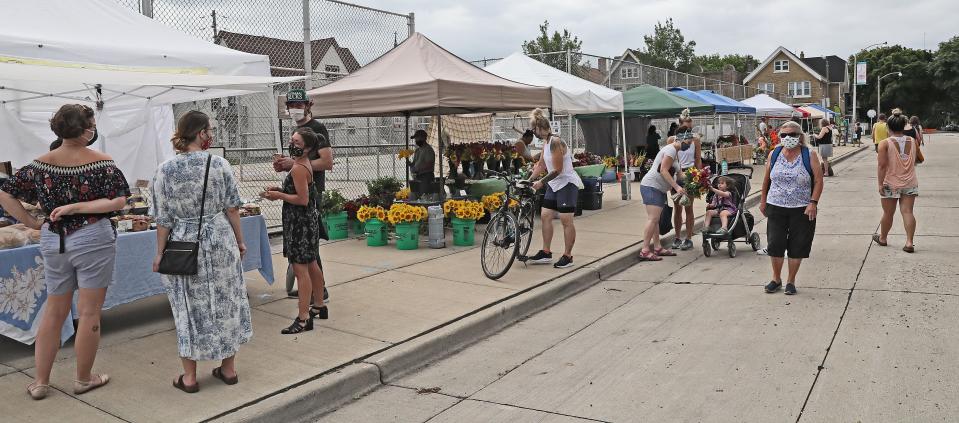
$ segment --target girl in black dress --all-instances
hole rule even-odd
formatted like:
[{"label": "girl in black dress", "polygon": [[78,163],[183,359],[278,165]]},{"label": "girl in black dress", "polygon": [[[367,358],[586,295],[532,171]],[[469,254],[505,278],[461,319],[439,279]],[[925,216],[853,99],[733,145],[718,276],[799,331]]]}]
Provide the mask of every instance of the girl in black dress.
[{"label": "girl in black dress", "polygon": [[313,316],[315,312],[322,319],[328,318],[328,310],[323,304],[321,295],[317,295],[313,311],[310,305],[313,292],[322,293],[324,288],[324,281],[318,262],[318,254],[320,227],[320,218],[316,204],[319,200],[308,156],[320,145],[320,136],[308,128],[302,127],[296,129],[291,138],[289,151],[294,163],[281,188],[273,187],[262,193],[262,197],[268,200],[283,200],[282,219],[284,231],[284,255],[292,264],[298,287],[298,316],[289,327],[282,330],[282,334],[295,334],[305,331],[313,330]]}]

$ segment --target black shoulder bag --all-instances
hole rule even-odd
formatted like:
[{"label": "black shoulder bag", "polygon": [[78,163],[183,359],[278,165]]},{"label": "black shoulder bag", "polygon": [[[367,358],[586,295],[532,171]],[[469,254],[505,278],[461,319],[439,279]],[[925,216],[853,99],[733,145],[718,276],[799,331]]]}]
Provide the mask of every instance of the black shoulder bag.
[{"label": "black shoulder bag", "polygon": [[202,195],[197,240],[196,242],[180,241],[171,241],[172,232],[168,235],[167,242],[158,267],[158,273],[168,275],[198,275],[198,254],[199,246],[202,234],[202,227],[207,186],[212,154],[210,154],[206,162],[203,191]]}]

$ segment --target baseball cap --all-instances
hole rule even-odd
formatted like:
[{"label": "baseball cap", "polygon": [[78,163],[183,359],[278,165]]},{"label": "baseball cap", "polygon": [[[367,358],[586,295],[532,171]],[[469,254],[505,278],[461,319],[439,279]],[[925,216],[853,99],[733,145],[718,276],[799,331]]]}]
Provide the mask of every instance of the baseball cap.
[{"label": "baseball cap", "polygon": [[304,103],[308,102],[308,98],[305,90],[299,89],[295,89],[287,91],[286,102],[289,103]]},{"label": "baseball cap", "polygon": [[409,138],[413,139],[418,137],[419,136],[423,136],[421,137],[427,138],[428,136],[427,132],[425,130],[419,129],[420,130],[416,130],[412,136]]}]

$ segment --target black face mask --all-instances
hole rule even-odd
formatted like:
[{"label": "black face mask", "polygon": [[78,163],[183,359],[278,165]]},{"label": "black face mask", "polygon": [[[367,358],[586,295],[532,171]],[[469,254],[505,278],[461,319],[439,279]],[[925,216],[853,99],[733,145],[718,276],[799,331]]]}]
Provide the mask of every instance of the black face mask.
[{"label": "black face mask", "polygon": [[692,144],[690,143],[681,143],[681,151],[686,151],[690,148]]},{"label": "black face mask", "polygon": [[92,138],[88,141],[87,146],[89,146],[96,142],[98,138],[98,130],[96,129],[94,129],[94,134]]},{"label": "black face mask", "polygon": [[290,144],[289,149],[288,147],[291,157],[301,157],[303,156],[305,152],[304,152],[303,148],[297,146],[292,144]]},{"label": "black face mask", "polygon": [[417,139],[413,141],[415,141],[415,145],[419,147],[424,147],[422,146],[426,145],[426,140],[423,140]]}]

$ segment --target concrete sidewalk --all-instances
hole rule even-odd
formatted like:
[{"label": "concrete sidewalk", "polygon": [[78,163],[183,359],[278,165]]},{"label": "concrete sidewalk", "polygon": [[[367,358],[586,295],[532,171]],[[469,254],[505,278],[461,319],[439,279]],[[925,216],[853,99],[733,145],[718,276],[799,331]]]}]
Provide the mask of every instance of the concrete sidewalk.
[{"label": "concrete sidewalk", "polygon": [[[478,248],[450,247],[438,250],[396,251],[395,246],[371,248],[358,239],[330,243],[321,248],[331,300],[329,321],[316,320],[317,330],[292,337],[278,334],[295,316],[296,300],[286,298],[282,281],[286,264],[281,255],[273,256],[278,282],[270,287],[256,274],[247,273],[255,335],[237,356],[241,384],[229,388],[208,374],[217,363],[201,363],[198,370],[201,393],[188,396],[169,385],[180,370],[173,325],[165,296],[153,297],[107,311],[103,320],[104,334],[95,371],[110,373],[113,379],[108,387],[75,398],[70,389],[75,369],[71,342],[61,352],[54,368],[53,385],[63,390],[40,402],[30,401],[24,389],[33,373],[32,347],[0,339],[0,414],[13,421],[199,421],[218,418],[228,420],[259,419],[302,401],[319,411],[337,406],[329,401],[340,401],[365,392],[389,377],[396,377],[478,339],[487,331],[512,322],[595,283],[604,274],[623,269],[635,254],[645,217],[636,182],[632,183],[633,200],[621,201],[618,183],[605,186],[604,208],[577,218],[576,267],[562,270],[517,264],[500,281],[490,281],[482,274]],[[757,195],[763,168],[756,166],[752,195]],[[858,148],[836,147],[836,157],[853,154]],[[530,250],[541,248],[538,230]],[[559,233],[553,247],[562,245]]]}]

